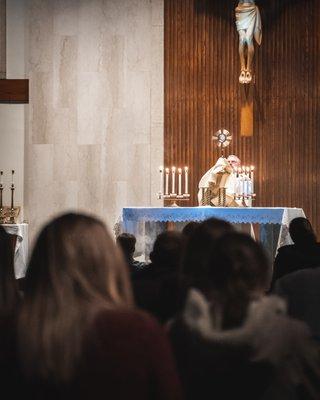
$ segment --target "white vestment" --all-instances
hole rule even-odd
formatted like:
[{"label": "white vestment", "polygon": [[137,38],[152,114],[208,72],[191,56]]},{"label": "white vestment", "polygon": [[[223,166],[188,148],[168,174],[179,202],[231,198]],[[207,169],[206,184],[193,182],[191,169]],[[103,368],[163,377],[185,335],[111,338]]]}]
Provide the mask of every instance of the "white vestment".
[{"label": "white vestment", "polygon": [[215,165],[206,172],[202,177],[199,182],[198,201],[200,206],[202,203],[202,198],[204,190],[209,188],[211,184],[218,185],[218,174],[224,176],[219,183],[219,187],[222,187],[226,189],[226,195],[233,198],[235,191],[236,180],[236,176],[233,172],[232,168],[229,164],[226,158],[220,157],[217,161]]}]

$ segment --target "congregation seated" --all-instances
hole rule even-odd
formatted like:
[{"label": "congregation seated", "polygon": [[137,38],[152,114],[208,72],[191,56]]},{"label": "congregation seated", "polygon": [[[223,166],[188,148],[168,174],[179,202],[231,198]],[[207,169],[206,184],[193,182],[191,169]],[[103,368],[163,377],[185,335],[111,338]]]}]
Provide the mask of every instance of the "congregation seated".
[{"label": "congregation seated", "polygon": [[129,233],[121,233],[121,234],[117,236],[116,241],[117,244],[120,248],[122,252],[126,262],[129,268],[130,274],[133,277],[141,272],[141,271],[146,265],[146,263],[138,261],[134,259],[135,247],[136,243],[136,239],[134,235]]},{"label": "congregation seated", "polygon": [[231,232],[210,237],[206,229],[198,238],[198,246],[194,250],[203,249],[192,257],[196,262],[187,262],[192,253],[188,249],[183,266],[189,288],[184,308],[170,324],[170,335],[186,399],[202,399],[210,397],[227,400],[242,398],[256,400],[318,399],[320,395],[319,386],[319,364],[317,347],[312,341],[308,327],[302,322],[289,318],[285,313],[285,303],[280,297],[264,295],[271,278],[271,268],[261,246],[250,237],[244,234]]},{"label": "congregation seated", "polygon": [[137,278],[133,280],[133,286],[135,299],[138,306],[154,315],[161,323],[165,322],[175,314],[178,302],[180,290],[179,283],[179,270],[182,252],[183,251],[184,239],[181,233],[176,231],[165,231],[157,236],[150,257],[151,263],[141,272]]},{"label": "congregation seated", "polygon": [[[39,235],[32,253],[26,276],[24,300],[21,305],[17,319],[10,325],[0,326],[0,373],[3,393],[9,393],[10,399],[96,399],[101,398],[120,399],[181,399],[181,390],[168,340],[159,324],[150,316],[135,309],[127,268],[120,253],[102,222],[92,217],[78,214],[66,214],[55,219],[45,226]],[[11,342],[5,341],[10,336]]]},{"label": "congregation seated", "polygon": [[274,262],[272,285],[271,286],[273,287],[276,281],[280,278],[295,271],[302,269],[316,267],[320,267],[320,245],[317,241],[315,233],[310,222],[306,218],[300,217],[292,220],[289,226],[289,232],[294,244],[280,247]]}]

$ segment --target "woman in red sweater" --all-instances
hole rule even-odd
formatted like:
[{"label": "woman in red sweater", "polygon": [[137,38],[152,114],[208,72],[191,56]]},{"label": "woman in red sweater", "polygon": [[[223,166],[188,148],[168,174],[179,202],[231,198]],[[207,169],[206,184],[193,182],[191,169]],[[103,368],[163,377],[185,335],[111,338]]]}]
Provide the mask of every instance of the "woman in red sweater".
[{"label": "woman in red sweater", "polygon": [[1,376],[5,385],[10,385],[11,398],[18,397],[38,399],[140,399],[180,399],[180,388],[171,352],[167,339],[158,324],[146,314],[134,309],[127,271],[121,256],[102,222],[89,216],[73,214],[66,214],[50,222],[41,232],[35,245],[26,276],[25,297],[14,326],[11,344],[6,334],[6,348],[11,350],[2,353],[6,360],[2,365]]}]

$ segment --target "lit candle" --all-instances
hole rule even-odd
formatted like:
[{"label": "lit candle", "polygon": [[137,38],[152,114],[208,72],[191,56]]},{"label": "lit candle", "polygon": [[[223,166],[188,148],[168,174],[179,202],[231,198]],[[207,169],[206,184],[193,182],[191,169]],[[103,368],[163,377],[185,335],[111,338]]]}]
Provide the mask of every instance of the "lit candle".
[{"label": "lit candle", "polygon": [[0,171],[0,183],[2,186],[3,182],[3,171]]},{"label": "lit candle", "polygon": [[184,169],[185,173],[185,194],[188,194],[188,168],[186,165]]},{"label": "lit candle", "polygon": [[12,186],[14,183],[14,172],[16,171],[12,170]]},{"label": "lit candle", "polygon": [[175,194],[175,173],[176,169],[173,165],[172,170],[172,194]]},{"label": "lit candle", "polygon": [[159,167],[160,177],[160,188],[159,193],[162,194],[163,192],[163,181],[164,177],[163,172],[163,166],[161,166]]},{"label": "lit candle", "polygon": [[252,166],[250,167],[251,173],[251,188],[253,194],[254,192],[254,166]]},{"label": "lit candle", "polygon": [[245,191],[244,184],[244,177],[243,168],[242,166],[241,172],[239,178],[240,176],[240,195],[243,196],[244,194],[244,189]]},{"label": "lit candle", "polygon": [[169,168],[166,168],[166,173],[165,188],[165,194],[168,195],[169,193]]},{"label": "lit candle", "polygon": [[182,193],[182,169],[180,168],[178,168],[178,194],[181,195]]}]

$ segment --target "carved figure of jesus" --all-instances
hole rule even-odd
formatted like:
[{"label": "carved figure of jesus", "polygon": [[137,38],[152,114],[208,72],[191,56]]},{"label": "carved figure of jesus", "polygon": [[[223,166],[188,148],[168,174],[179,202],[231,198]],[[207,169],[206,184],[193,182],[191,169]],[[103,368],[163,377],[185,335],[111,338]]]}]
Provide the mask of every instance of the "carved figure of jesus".
[{"label": "carved figure of jesus", "polygon": [[252,79],[252,63],[254,52],[253,36],[259,46],[261,44],[262,34],[261,19],[259,10],[254,0],[240,0],[235,10],[236,21],[236,25],[239,36],[239,50],[241,69],[239,80],[240,83],[250,83]]}]

